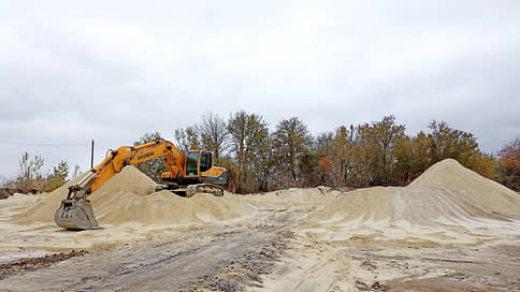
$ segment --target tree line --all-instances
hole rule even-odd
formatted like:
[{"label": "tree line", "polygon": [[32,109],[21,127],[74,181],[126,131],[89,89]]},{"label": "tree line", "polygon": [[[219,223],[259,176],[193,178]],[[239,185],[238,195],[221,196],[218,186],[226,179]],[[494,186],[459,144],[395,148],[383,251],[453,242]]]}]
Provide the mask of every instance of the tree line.
[{"label": "tree line", "polygon": [[[3,179],[0,184],[2,188],[8,188],[17,189],[25,193],[32,191],[41,192],[49,192],[54,190],[66,183],[70,172],[69,166],[67,162],[62,160],[47,173],[43,173],[44,159],[42,156],[36,155],[33,157],[26,151],[19,160],[19,167],[17,175],[14,180]],[[79,174],[79,166],[75,166],[72,176],[75,177]]]},{"label": "tree line", "polygon": [[[374,186],[402,186],[407,185],[435,163],[448,158],[456,159],[463,165],[486,177],[496,180],[513,189],[520,190],[520,139],[516,139],[501,150],[497,158],[480,150],[476,138],[472,133],[452,128],[445,122],[431,121],[426,132],[422,131],[412,136],[405,133],[406,125],[397,123],[393,115],[385,116],[381,120],[357,125],[343,125],[333,131],[312,135],[303,121],[296,117],[282,120],[277,123],[274,131],[270,131],[267,123],[261,115],[240,111],[231,114],[227,120],[213,113],[204,114],[198,124],[174,130],[174,142],[181,151],[185,153],[191,149],[203,149],[212,151],[218,163],[228,169],[228,189],[241,193],[268,191],[293,187],[312,187],[323,185],[335,188],[360,188]],[[159,179],[161,172],[166,170],[159,159],[142,164],[138,167],[154,179]],[[160,132],[148,133],[136,141],[135,145],[161,138]]]},{"label": "tree line", "polygon": [[[270,131],[267,123],[261,115],[241,111],[230,114],[227,120],[213,113],[204,114],[198,124],[173,130],[174,142],[183,154],[192,149],[205,149],[213,152],[216,161],[228,169],[228,189],[240,193],[268,191],[293,187],[312,187],[323,185],[335,188],[360,188],[374,186],[406,186],[432,165],[447,158],[457,159],[464,166],[501,183],[512,189],[520,191],[520,137],[503,146],[496,157],[480,150],[476,138],[472,133],[452,128],[445,122],[431,121],[426,132],[422,131],[414,135],[406,135],[405,125],[397,123],[393,115],[385,116],[381,120],[357,125],[342,125],[333,131],[312,135],[303,121],[296,117],[282,120],[275,125],[274,131]],[[31,158],[26,152],[20,160],[18,175],[15,180],[2,182],[2,186],[27,190],[52,191],[65,183],[69,175],[69,165],[63,160],[46,174],[42,174],[43,158],[37,155]],[[155,159],[136,166],[155,181],[160,181],[161,173],[167,170],[162,159]],[[133,144],[137,145],[163,138],[159,132],[152,132],[144,135]],[[75,166],[73,177],[78,175],[79,167]]]}]

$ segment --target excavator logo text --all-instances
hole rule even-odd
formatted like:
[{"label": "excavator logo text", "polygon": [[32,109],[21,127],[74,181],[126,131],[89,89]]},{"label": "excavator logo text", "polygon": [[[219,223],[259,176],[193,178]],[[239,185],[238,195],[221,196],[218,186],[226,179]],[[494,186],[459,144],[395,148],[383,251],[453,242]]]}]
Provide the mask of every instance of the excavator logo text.
[{"label": "excavator logo text", "polygon": [[154,155],[156,153],[152,152],[148,152],[139,156],[137,156],[137,160],[141,160]]}]

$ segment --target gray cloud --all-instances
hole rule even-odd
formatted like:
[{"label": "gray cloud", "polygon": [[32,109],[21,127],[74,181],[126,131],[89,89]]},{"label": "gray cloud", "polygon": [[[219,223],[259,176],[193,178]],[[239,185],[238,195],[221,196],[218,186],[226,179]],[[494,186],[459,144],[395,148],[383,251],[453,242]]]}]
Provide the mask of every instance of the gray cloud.
[{"label": "gray cloud", "polygon": [[[24,151],[45,156],[49,167],[63,159],[87,169],[89,139],[96,139],[97,160],[101,160],[106,149],[131,143],[146,132],[159,130],[171,140],[173,130],[198,122],[203,113],[212,111],[227,119],[229,113],[242,109],[263,115],[272,127],[282,118],[300,116],[313,132],[330,131],[343,124],[370,122],[390,113],[406,124],[409,135],[425,129],[432,119],[444,120],[454,127],[475,133],[483,150],[492,152],[520,133],[518,80],[520,75],[520,1],[263,1],[255,3],[240,1],[147,1],[92,1],[79,3],[70,1],[7,1],[0,4],[0,148],[0,174],[10,176],[16,172],[17,161]],[[26,144],[81,144],[86,146],[62,147],[42,147],[6,144],[19,141]]]}]

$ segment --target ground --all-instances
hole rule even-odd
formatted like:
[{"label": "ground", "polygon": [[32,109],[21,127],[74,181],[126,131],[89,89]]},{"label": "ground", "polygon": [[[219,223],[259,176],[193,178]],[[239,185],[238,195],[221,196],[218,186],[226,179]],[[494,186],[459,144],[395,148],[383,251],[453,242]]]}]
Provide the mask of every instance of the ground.
[{"label": "ground", "polygon": [[520,291],[520,238],[479,248],[441,247],[421,247],[367,248],[347,242],[321,241],[298,227],[299,223],[316,208],[307,206],[295,206],[286,208],[267,208],[247,220],[202,228],[171,238],[139,242],[92,252],[63,253],[30,261],[21,259],[0,267],[0,286],[2,291],[199,291]]}]

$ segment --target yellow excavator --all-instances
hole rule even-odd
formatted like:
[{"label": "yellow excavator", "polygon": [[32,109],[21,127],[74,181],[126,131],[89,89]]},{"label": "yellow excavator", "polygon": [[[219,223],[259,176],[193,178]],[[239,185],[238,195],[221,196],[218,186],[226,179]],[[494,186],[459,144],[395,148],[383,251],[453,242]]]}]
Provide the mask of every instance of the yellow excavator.
[{"label": "yellow excavator", "polygon": [[214,163],[213,152],[202,150],[191,150],[184,156],[170,141],[159,140],[136,146],[123,146],[114,151],[109,150],[106,158],[98,165],[92,169],[88,175],[75,185],[69,187],[69,192],[66,199],[62,200],[61,204],[55,215],[55,221],[58,226],[73,230],[99,229],[99,225],[94,215],[91,202],[86,198],[98,189],[111,178],[122,170],[126,165],[132,165],[158,158],[163,158],[169,171],[162,174],[162,179],[169,184],[165,187],[159,187],[158,189],[165,188],[184,193],[187,197],[191,197],[197,192],[208,192],[218,196],[224,195],[222,185],[226,183],[226,169]]}]

